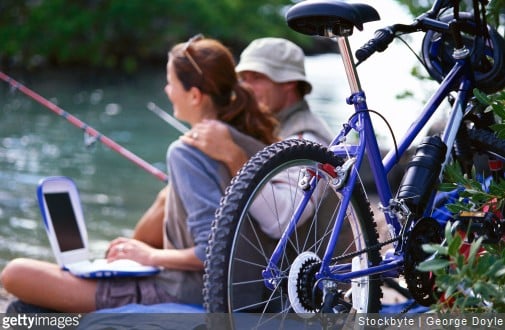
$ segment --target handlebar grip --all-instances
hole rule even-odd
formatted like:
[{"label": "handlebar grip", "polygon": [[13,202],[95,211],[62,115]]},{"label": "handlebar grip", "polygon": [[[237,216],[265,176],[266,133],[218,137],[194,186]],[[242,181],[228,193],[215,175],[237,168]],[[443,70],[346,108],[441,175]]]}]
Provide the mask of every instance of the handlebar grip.
[{"label": "handlebar grip", "polygon": [[388,46],[394,39],[395,35],[391,28],[384,28],[376,31],[373,38],[367,42],[367,43],[357,50],[355,54],[357,59],[361,62],[365,60],[377,51],[380,52],[384,51]]}]

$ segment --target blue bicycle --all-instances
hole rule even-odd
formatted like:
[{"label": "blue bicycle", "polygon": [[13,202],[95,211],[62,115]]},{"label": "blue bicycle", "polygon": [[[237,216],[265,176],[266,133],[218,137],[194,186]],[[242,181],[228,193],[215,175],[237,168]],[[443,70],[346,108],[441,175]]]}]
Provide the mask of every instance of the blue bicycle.
[{"label": "blue bicycle", "polygon": [[[360,312],[376,313],[381,310],[382,284],[386,279],[403,277],[412,296],[420,305],[427,306],[435,302],[433,275],[416,270],[417,265],[428,257],[420,247],[426,243],[442,243],[444,224],[457,218],[444,207],[458,198],[458,191],[446,192],[436,191],[448,163],[458,163],[467,176],[477,172],[502,176],[499,165],[505,158],[505,141],[497,138],[489,128],[495,117],[474,99],[473,89],[477,88],[486,93],[493,93],[505,87],[504,40],[486,21],[485,10],[486,0],[473,0],[473,10],[466,12],[459,9],[460,1],[435,0],[430,10],[416,18],[411,25],[397,24],[378,30],[370,41],[356,51],[354,60],[348,38],[355,28],[362,30],[364,23],[380,19],[376,10],[369,5],[327,0],[309,0],[296,3],[287,13],[287,22],[291,28],[304,34],[328,37],[338,44],[351,91],[347,103],[354,106],[355,111],[328,147],[303,140],[288,140],[271,145],[257,154],[246,164],[228,187],[214,221],[207,255],[204,294],[207,311],[231,313],[247,312],[265,314],[265,320],[291,312],[306,318],[321,313]],[[421,58],[429,74],[441,84],[405,135],[385,157],[381,157],[371,118],[379,113],[368,108],[365,93],[360,84],[357,67],[376,51],[384,51],[396,37],[413,32],[424,32]],[[432,116],[446,100],[452,106],[447,121],[441,133],[423,137],[408,165],[399,188],[394,193],[387,177]],[[379,242],[378,229],[360,173],[363,161],[369,162],[379,200],[379,213],[390,236]],[[478,234],[491,236],[503,234],[501,227],[489,221]],[[474,214],[473,221],[487,222]]]}]

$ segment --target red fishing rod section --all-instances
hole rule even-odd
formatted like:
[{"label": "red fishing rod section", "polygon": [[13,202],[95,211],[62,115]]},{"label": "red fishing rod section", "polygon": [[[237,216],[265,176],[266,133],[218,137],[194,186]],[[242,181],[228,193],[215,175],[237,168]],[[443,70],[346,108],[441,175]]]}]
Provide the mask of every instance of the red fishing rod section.
[{"label": "red fishing rod section", "polygon": [[133,153],[123,147],[114,141],[99,132],[76,117],[65,111],[56,105],[35,92],[31,90],[4,73],[0,71],[0,79],[1,79],[50,110],[62,117],[75,126],[85,131],[89,135],[93,137],[109,148],[115,151],[124,157],[137,165],[160,180],[168,183],[168,178],[167,174],[152,165]]}]

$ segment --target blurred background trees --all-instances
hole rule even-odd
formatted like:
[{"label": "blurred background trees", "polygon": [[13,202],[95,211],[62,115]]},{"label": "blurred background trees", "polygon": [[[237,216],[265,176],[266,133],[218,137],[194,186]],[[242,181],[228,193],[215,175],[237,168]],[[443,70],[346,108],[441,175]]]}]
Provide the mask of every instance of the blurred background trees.
[{"label": "blurred background trees", "polygon": [[139,61],[165,59],[169,46],[177,42],[184,41],[191,36],[200,32],[223,41],[232,48],[241,49],[252,39],[262,36],[281,36],[307,43],[307,38],[302,38],[286,26],[284,19],[284,10],[290,3],[283,0],[249,0],[245,1],[227,0],[214,1],[202,0],[79,0],[75,1],[57,0],[1,0],[0,6],[0,57],[3,65],[22,65],[30,67],[46,64],[54,65],[83,64],[96,67],[120,68],[130,71],[135,71]]},{"label": "blurred background trees", "polygon": [[[176,42],[180,42],[199,32],[221,40],[237,53],[254,38],[268,36],[286,37],[300,44],[309,54],[327,49],[328,44],[321,40],[305,37],[290,30],[285,23],[284,13],[295,0],[146,0],[1,0],[0,5],[0,63],[2,67],[21,67],[28,69],[44,66],[82,65],[101,68],[119,68],[129,72],[135,72],[140,62],[165,60],[168,48]],[[407,6],[414,15],[430,6],[433,1],[421,0],[387,0],[397,1]],[[493,0],[491,6],[494,10],[494,19],[498,22],[498,14],[505,6],[505,0]]]}]

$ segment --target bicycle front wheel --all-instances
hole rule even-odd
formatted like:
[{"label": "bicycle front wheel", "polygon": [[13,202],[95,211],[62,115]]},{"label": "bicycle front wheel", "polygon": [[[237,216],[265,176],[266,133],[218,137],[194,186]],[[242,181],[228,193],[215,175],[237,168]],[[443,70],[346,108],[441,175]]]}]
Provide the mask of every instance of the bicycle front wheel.
[{"label": "bicycle front wheel", "polygon": [[[371,313],[379,311],[381,294],[379,276],[367,276],[344,283],[335,281],[331,296],[321,290],[315,278],[319,263],[327,247],[343,194],[331,187],[331,171],[343,164],[345,160],[336,156],[321,145],[303,140],[288,140],[269,146],[252,158],[235,178],[227,189],[213,223],[205,267],[204,288],[204,300],[207,311],[232,313],[239,312],[267,313],[311,315],[320,312],[345,312],[354,310]],[[369,204],[360,185],[356,185],[335,247],[330,247],[332,254],[332,268],[342,272],[366,268],[380,261],[377,230]],[[267,285],[263,274],[271,259],[271,255],[286,227],[288,221],[296,210],[304,192],[298,183],[308,171],[319,178],[316,188],[300,217],[300,221],[284,246],[276,267],[279,273]]]}]

